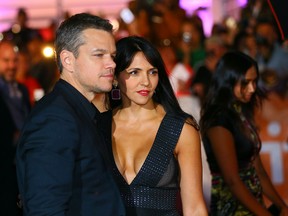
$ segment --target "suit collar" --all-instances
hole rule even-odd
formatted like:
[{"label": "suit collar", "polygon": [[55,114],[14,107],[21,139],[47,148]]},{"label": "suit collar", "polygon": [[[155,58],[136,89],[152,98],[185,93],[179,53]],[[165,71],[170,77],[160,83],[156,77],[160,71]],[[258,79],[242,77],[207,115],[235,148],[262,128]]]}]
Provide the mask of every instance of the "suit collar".
[{"label": "suit collar", "polygon": [[57,91],[58,90],[60,91],[67,97],[71,100],[73,104],[77,104],[78,105],[77,108],[80,109],[84,110],[88,115],[91,120],[96,120],[99,118],[100,114],[99,110],[89,101],[75,88],[69,83],[62,79],[60,79],[56,84],[54,89]]}]

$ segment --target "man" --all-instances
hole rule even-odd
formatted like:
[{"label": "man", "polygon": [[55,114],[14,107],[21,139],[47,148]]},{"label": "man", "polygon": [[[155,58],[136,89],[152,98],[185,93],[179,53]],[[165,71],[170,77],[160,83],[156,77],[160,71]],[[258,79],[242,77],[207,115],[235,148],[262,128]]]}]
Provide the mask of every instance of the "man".
[{"label": "man", "polygon": [[35,216],[48,215],[59,216],[84,216],[101,215],[110,216],[125,215],[124,210],[118,190],[110,174],[105,162],[107,158],[105,141],[104,136],[101,132],[107,123],[101,122],[100,113],[91,103],[96,94],[111,91],[115,65],[113,58],[116,51],[114,38],[112,32],[112,26],[108,21],[86,13],[74,15],[63,22],[57,31],[55,44],[56,58],[60,73],[60,79],[56,84],[52,92],[47,95],[36,104],[22,132],[17,152],[17,168],[18,182],[23,204],[24,215]]},{"label": "man", "polygon": [[34,38],[34,37],[38,37],[40,35],[37,29],[32,29],[34,28],[29,27],[28,23],[29,21],[29,16],[26,10],[26,8],[18,8],[17,11],[15,19],[15,23],[8,29],[3,32],[3,35],[5,39],[13,40],[14,43],[18,46],[20,50],[26,49],[27,47],[28,42]]},{"label": "man", "polygon": [[14,161],[15,157],[15,147],[13,144],[14,138],[15,126],[9,110],[3,98],[0,93],[0,142],[1,146],[0,155],[0,168],[1,172],[0,181],[0,200],[1,206],[0,211],[0,215],[19,215],[20,210],[17,206],[17,197],[18,193],[17,189],[16,170]]},{"label": "man", "polygon": [[30,104],[28,91],[26,87],[16,81],[16,77],[18,60],[18,48],[13,42],[9,41],[2,41],[0,44],[0,91],[9,109],[15,124],[17,131],[21,129],[24,123],[25,119],[30,111]]},{"label": "man", "polygon": [[25,87],[16,81],[16,77],[18,57],[17,47],[10,41],[1,41],[0,44],[0,142],[1,146],[0,157],[0,168],[1,172],[0,183],[0,200],[1,206],[0,211],[0,215],[17,215],[20,211],[16,204],[18,192],[17,186],[15,160],[16,144],[19,132],[24,123],[24,121],[30,110],[28,91]]},{"label": "man", "polygon": [[288,78],[288,54],[287,50],[283,49],[281,45],[278,41],[278,36],[276,32],[276,27],[272,21],[264,19],[258,21],[255,31],[256,31],[256,39],[258,50],[256,58],[258,65],[261,77],[260,81],[260,85],[270,91],[274,91],[280,95],[285,96],[287,90]]}]

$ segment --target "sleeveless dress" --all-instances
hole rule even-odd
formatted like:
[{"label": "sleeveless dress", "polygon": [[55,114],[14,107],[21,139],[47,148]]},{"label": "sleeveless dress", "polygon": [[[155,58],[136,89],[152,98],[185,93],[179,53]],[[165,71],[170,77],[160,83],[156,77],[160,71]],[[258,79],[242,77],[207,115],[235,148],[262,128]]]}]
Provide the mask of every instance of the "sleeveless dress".
[{"label": "sleeveless dress", "polygon": [[[244,126],[250,132],[248,137],[243,134],[240,129],[236,127],[234,119],[229,111],[224,111],[216,117],[212,126],[222,126],[232,133],[234,139],[239,171],[239,176],[247,188],[260,204],[264,205],[262,194],[262,189],[259,178],[253,165],[255,155],[258,155],[261,147],[261,142],[255,128],[250,124],[241,111],[237,111]],[[255,215],[247,209],[235,198],[229,188],[224,181],[224,180],[219,168],[209,140],[207,136],[203,136],[203,140],[204,146],[212,176],[211,200],[210,207],[210,216],[252,216]]]},{"label": "sleeveless dress", "polygon": [[176,216],[180,215],[178,206],[177,205],[177,201],[180,193],[179,180],[179,165],[173,154],[175,147],[177,143],[185,121],[184,119],[177,118],[172,115],[166,114],[163,119],[158,130],[153,144],[145,161],[137,175],[129,185],[119,171],[114,161],[112,165],[113,174],[117,184],[126,209],[126,216]]}]

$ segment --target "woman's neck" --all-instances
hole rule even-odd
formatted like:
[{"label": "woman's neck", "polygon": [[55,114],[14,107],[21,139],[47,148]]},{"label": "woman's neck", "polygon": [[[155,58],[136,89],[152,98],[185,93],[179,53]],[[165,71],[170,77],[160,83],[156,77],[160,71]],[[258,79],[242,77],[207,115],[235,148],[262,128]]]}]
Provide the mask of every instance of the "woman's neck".
[{"label": "woman's neck", "polygon": [[140,106],[132,106],[120,107],[117,109],[115,109],[113,113],[115,117],[119,118],[120,119],[136,122],[137,121],[143,121],[151,119],[157,117],[157,116],[165,114],[164,108],[161,105],[153,103],[153,106],[144,106],[146,107]]}]

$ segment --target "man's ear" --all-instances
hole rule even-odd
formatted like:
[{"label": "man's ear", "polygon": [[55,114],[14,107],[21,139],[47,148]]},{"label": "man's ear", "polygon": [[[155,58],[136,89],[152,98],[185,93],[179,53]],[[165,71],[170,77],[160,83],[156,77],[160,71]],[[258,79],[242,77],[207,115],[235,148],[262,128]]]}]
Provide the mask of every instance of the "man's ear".
[{"label": "man's ear", "polygon": [[70,72],[73,72],[74,70],[74,62],[75,58],[72,52],[65,50],[64,50],[60,53],[60,57],[63,67],[64,68]]}]

